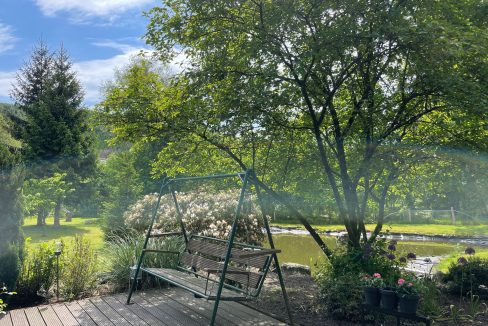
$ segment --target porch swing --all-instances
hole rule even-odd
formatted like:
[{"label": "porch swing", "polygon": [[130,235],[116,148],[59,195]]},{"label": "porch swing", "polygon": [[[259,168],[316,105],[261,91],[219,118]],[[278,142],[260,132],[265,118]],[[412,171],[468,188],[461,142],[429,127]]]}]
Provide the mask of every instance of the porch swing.
[{"label": "porch swing", "polygon": [[[168,178],[163,181],[147,232],[142,252],[139,257],[134,277],[136,280],[140,272],[144,272],[190,292],[196,297],[214,301],[213,311],[210,325],[214,325],[220,301],[249,301],[259,296],[266,277],[273,262],[278,276],[290,324],[292,324],[291,312],[283,278],[277,255],[281,251],[275,248],[268,221],[263,206],[263,202],[258,180],[253,170],[238,173],[214,175],[199,177]],[[187,233],[174,186],[187,182],[227,178],[238,178],[242,185],[231,229],[227,240]],[[270,248],[263,247],[235,241],[238,225],[238,221],[241,215],[246,195],[246,190],[249,185],[254,186],[258,205],[261,210],[264,226]],[[163,194],[171,194],[176,210],[176,219],[182,231],[179,232],[154,233],[153,228]],[[144,257],[147,253],[178,255],[178,265],[176,269],[147,267],[142,265]],[[185,242],[185,248],[182,252],[151,249],[148,245],[151,238],[162,238],[172,236],[182,236]],[[136,287],[136,282],[132,282],[126,304],[130,304],[131,297]]]}]

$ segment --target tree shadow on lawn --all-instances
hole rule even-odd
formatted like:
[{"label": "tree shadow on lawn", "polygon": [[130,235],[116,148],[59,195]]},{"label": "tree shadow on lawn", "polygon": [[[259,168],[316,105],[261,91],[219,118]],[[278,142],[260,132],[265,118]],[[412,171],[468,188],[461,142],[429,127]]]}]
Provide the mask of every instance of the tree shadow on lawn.
[{"label": "tree shadow on lawn", "polygon": [[76,235],[83,235],[91,232],[85,228],[78,226],[63,224],[59,226],[49,225],[41,226],[33,225],[23,226],[22,228],[26,237],[30,237],[33,244],[47,241],[56,240],[65,237],[73,237]]}]

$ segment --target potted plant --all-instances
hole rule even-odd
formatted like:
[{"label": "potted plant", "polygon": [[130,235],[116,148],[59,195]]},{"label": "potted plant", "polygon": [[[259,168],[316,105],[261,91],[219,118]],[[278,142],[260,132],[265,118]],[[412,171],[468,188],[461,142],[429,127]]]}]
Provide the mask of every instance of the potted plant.
[{"label": "potted plant", "polygon": [[385,287],[380,290],[381,299],[380,304],[381,308],[389,310],[396,310],[398,302],[396,289],[392,287]]},{"label": "potted plant", "polygon": [[361,280],[363,285],[363,289],[365,300],[365,304],[373,306],[378,306],[380,302],[380,294],[379,290],[384,284],[383,280],[378,272],[371,275],[363,275]]},{"label": "potted plant", "polygon": [[400,278],[397,282],[397,292],[399,307],[399,311],[403,313],[412,314],[416,314],[418,303],[420,298],[419,294],[419,290],[416,278],[412,277],[407,279]]}]

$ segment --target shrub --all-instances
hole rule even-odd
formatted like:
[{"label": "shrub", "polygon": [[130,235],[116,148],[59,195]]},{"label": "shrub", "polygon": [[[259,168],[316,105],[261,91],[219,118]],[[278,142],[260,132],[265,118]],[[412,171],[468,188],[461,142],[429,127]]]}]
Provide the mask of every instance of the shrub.
[{"label": "shrub", "polygon": [[434,276],[424,276],[417,281],[420,283],[420,295],[421,299],[419,303],[419,310],[423,315],[428,316],[439,316],[442,312],[441,304],[440,302],[441,296],[441,292],[438,286],[438,279]]},{"label": "shrub", "polygon": [[48,292],[52,285],[55,278],[55,261],[54,248],[52,244],[43,243],[29,249],[26,249],[24,260],[21,267],[19,277],[17,281],[16,290],[18,295],[14,297],[15,302],[21,304],[29,304],[38,302],[47,296]]},{"label": "shrub", "polygon": [[322,309],[329,315],[336,319],[344,319],[354,321],[359,321],[361,317],[362,290],[364,274],[372,275],[376,273],[380,274],[382,278],[387,286],[393,286],[395,282],[400,276],[400,264],[397,260],[388,258],[386,249],[387,245],[384,240],[378,240],[371,244],[367,244],[360,250],[356,250],[342,246],[337,248],[330,259],[319,268],[319,272],[315,276],[320,289],[320,298],[323,305]]},{"label": "shrub", "polygon": [[97,262],[97,256],[91,246],[90,242],[82,236],[76,235],[75,237],[68,245],[63,256],[62,288],[62,292],[64,296],[70,299],[76,298],[84,294],[93,287],[96,279],[95,277]]},{"label": "shrub", "polygon": [[[235,209],[238,203],[239,191],[222,191],[214,194],[199,192],[178,193],[178,201],[183,217],[183,221],[188,232],[223,239],[227,239],[233,222]],[[243,209],[244,213],[239,219],[237,234],[237,240],[249,243],[258,244],[263,241],[264,235],[262,231],[263,223],[260,215],[253,205],[248,205]],[[124,214],[125,225],[141,233],[148,228],[157,199],[157,194],[150,194],[130,207]],[[180,230],[176,217],[176,209],[171,196],[167,195],[162,197],[154,229],[166,232]]]},{"label": "shrub", "polygon": [[18,255],[19,251],[18,247],[14,245],[10,245],[0,253],[0,285],[5,284],[8,288],[13,288],[17,280],[19,273],[19,267],[20,263]]},{"label": "shrub", "polygon": [[447,290],[452,293],[465,295],[469,292],[476,295],[486,296],[485,291],[479,286],[488,286],[488,259],[481,259],[477,257],[471,257],[461,260],[460,258],[457,263],[452,263],[449,268],[447,273],[444,277],[443,281],[447,283]]},{"label": "shrub", "polygon": [[[127,288],[129,279],[130,267],[136,265],[141,252],[144,241],[144,236],[140,235],[127,235],[125,236],[115,236],[106,245],[103,250],[103,255],[104,259],[102,262],[104,270],[108,271],[110,282],[115,286],[115,290],[123,290]],[[178,261],[178,256],[173,254],[150,254],[145,255],[144,265],[147,266],[163,268],[175,268]],[[177,251],[182,251],[184,246],[184,240],[178,237],[172,237],[164,239],[154,238],[150,240],[149,247],[153,249]]]},{"label": "shrub", "polygon": [[0,287],[0,316],[3,314],[5,314],[4,310],[6,309],[7,305],[4,301],[3,298],[5,296],[10,296],[16,293],[14,292],[8,292],[7,288],[5,286],[1,286],[3,287]]}]

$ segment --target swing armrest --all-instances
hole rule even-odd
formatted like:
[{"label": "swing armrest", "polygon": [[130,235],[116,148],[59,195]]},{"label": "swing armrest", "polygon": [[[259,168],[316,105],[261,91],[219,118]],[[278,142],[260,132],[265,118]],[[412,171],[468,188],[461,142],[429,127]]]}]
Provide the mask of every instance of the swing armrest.
[{"label": "swing armrest", "polygon": [[167,253],[176,254],[180,254],[180,252],[178,251],[165,250],[149,249],[143,249],[143,252],[148,253]]},{"label": "swing armrest", "polygon": [[[209,274],[215,274],[222,273],[222,269],[216,269],[204,268],[206,269],[202,269]],[[252,272],[248,271],[241,271],[227,270],[226,273],[231,274],[239,274],[248,275]]]},{"label": "swing armrest", "polygon": [[261,249],[263,250],[258,250],[247,253],[244,253],[232,254],[232,257],[239,258],[249,258],[267,255],[279,253],[282,251],[279,249]]},{"label": "swing armrest", "polygon": [[149,237],[154,238],[156,238],[168,236],[173,236],[182,235],[182,232],[167,232],[163,233],[160,233],[150,234]]}]

